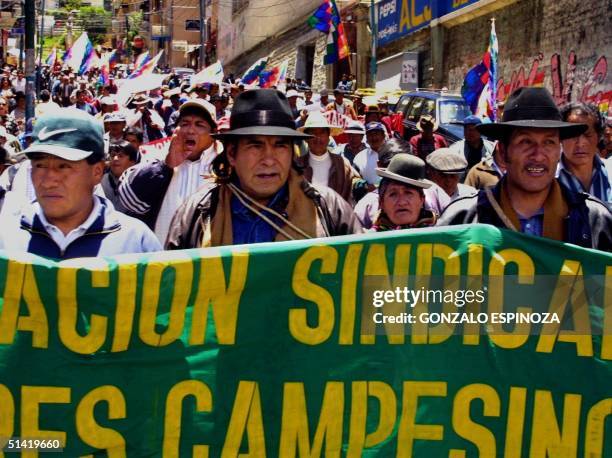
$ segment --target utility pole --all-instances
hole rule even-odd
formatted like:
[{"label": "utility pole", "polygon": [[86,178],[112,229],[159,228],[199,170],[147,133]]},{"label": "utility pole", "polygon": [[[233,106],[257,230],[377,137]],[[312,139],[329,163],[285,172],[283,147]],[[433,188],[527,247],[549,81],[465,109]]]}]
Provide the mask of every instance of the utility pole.
[{"label": "utility pole", "polygon": [[378,24],[378,17],[376,5],[375,0],[371,0],[370,9],[371,32],[372,36],[371,47],[372,51],[371,52],[370,70],[372,79],[372,87],[376,87],[375,86],[377,79],[377,46]]},{"label": "utility pole", "polygon": [[206,18],[206,0],[199,0],[200,8],[200,60],[200,69],[205,68],[206,50],[207,35]]},{"label": "utility pole", "polygon": [[34,117],[35,85],[35,31],[36,27],[35,18],[35,5],[33,0],[25,1],[25,64],[26,86],[26,121]]},{"label": "utility pole", "polygon": [[73,11],[70,11],[66,23],[66,28],[65,49],[68,50],[72,45],[72,33],[73,21],[74,17],[73,15]]},{"label": "utility pole", "polygon": [[45,0],[41,0],[40,16],[41,20],[41,25],[39,35],[39,66],[36,75],[37,80],[36,87],[36,93],[38,98],[40,93],[42,82],[42,62],[43,54],[44,34],[45,4]]},{"label": "utility pole", "polygon": [[131,46],[129,36],[130,29],[128,12],[124,10],[125,26],[125,52],[128,58],[128,63],[131,59],[131,54],[130,56]]}]

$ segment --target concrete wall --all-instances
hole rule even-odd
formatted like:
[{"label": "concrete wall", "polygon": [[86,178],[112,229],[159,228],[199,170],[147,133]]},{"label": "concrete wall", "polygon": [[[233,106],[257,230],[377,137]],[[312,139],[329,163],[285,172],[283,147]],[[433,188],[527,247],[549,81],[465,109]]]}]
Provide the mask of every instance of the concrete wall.
[{"label": "concrete wall", "polygon": [[319,32],[310,28],[305,23],[276,37],[272,37],[249,52],[243,54],[224,66],[226,75],[233,72],[237,77],[241,76],[246,69],[258,59],[274,52],[268,63],[268,68],[279,64],[285,60],[289,60],[288,77],[305,77],[302,69],[297,69],[300,74],[296,75],[296,66],[298,62],[298,55],[301,46],[314,45],[315,51],[312,80],[312,87],[317,90],[326,87],[327,75],[327,69],[323,62],[323,57],[325,52],[326,36]]},{"label": "concrete wall", "polygon": [[199,0],[173,0],[171,4],[173,9],[172,16],[172,45],[170,48],[170,66],[188,66],[189,62],[185,49],[174,49],[178,43],[181,47],[186,43],[187,47],[200,44],[200,31],[189,31],[185,30],[185,21],[189,19],[199,19]]},{"label": "concrete wall", "polygon": [[430,28],[425,28],[406,37],[395,41],[383,47],[378,49],[377,56],[377,60],[382,60],[402,52],[419,52],[419,87],[430,86],[432,81],[432,71]]},{"label": "concrete wall", "polygon": [[256,48],[288,30],[305,23],[308,18],[321,4],[321,0],[287,0],[283,2],[276,0],[249,0],[244,9],[236,13],[232,12],[232,2],[227,0],[217,1],[219,25],[218,23],[219,36],[217,53],[221,61],[228,64],[246,52]]},{"label": "concrete wall", "polygon": [[444,73],[446,77],[445,84],[452,89],[460,89],[465,74],[469,68],[479,62],[488,44],[491,16],[495,17],[499,45],[498,100],[503,100],[516,88],[527,85],[543,85],[551,91],[559,104],[569,101],[589,101],[599,103],[605,110],[612,96],[612,71],[607,64],[612,54],[612,4],[607,0],[520,0],[510,6],[445,30]]}]

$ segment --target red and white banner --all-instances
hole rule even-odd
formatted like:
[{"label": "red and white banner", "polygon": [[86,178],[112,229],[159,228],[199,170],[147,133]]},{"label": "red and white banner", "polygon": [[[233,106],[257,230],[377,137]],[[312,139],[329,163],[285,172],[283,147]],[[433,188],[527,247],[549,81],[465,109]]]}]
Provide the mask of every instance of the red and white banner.
[{"label": "red and white banner", "polygon": [[340,127],[343,129],[347,129],[348,124],[353,120],[349,117],[341,114],[334,110],[324,112],[324,115],[330,124],[330,125]]},{"label": "red and white banner", "polygon": [[143,161],[149,162],[158,159],[163,160],[168,153],[171,140],[171,137],[167,137],[160,139],[156,140],[140,145],[140,151]]}]

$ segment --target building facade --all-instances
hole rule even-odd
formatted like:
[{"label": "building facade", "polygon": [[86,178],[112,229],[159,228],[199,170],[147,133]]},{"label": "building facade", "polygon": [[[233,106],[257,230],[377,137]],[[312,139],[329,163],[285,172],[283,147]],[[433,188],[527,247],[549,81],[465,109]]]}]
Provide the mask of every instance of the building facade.
[{"label": "building facade", "polygon": [[492,19],[494,18],[499,47],[497,85],[497,101],[504,101],[513,90],[522,86],[546,86],[560,105],[571,100],[597,103],[602,111],[608,111],[612,94],[612,71],[608,70],[607,60],[612,52],[612,19],[609,0],[579,1],[575,0],[384,0],[376,4],[377,34],[376,59],[383,77],[400,74],[400,83],[404,78],[402,67],[406,60],[404,53],[409,52],[417,59],[417,87],[447,88],[459,92],[468,69],[480,62],[488,46]]},{"label": "building facade", "polygon": [[[314,12],[321,4],[321,0],[289,0],[282,2],[275,0],[234,0],[230,2],[223,0],[213,0],[214,20],[211,28],[216,40],[216,55],[224,66],[226,75],[231,73],[238,77],[259,58],[269,56],[268,68],[288,60],[288,78],[300,78],[317,90],[333,86],[343,73],[353,73],[359,78],[360,73],[367,78],[366,67],[369,53],[368,26],[368,8],[357,1],[338,2],[345,27],[351,53],[350,58],[333,65],[324,65],[323,60],[326,49],[327,36],[308,26],[307,21]],[[366,45],[366,49],[357,49],[360,43]]]}]

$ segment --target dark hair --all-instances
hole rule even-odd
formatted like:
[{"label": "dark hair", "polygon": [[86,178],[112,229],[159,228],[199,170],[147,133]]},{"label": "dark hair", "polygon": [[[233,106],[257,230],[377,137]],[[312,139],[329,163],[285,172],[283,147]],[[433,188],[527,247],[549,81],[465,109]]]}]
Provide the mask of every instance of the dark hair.
[{"label": "dark hair", "polygon": [[201,118],[206,121],[209,125],[211,129],[211,133],[216,132],[216,123],[211,114],[204,108],[192,106],[187,107],[183,108],[179,111],[179,116],[177,122],[182,118],[186,116],[196,116]]},{"label": "dark hair", "polygon": [[601,113],[595,105],[581,102],[572,102],[563,106],[560,111],[563,121],[567,121],[570,115],[574,113],[592,118],[594,122],[594,129],[599,139],[602,136],[605,128],[605,119]]},{"label": "dark hair", "polygon": [[211,170],[217,182],[224,183],[229,182],[233,174],[233,172],[227,156],[227,151],[230,144],[235,149],[238,147],[239,137],[234,137],[230,136],[223,139],[222,142],[224,147],[223,152],[217,155],[213,160],[211,164]]},{"label": "dark hair", "polygon": [[103,152],[102,154],[98,153],[93,153],[85,159],[88,164],[90,165],[94,165],[100,162],[105,160],[105,155]]},{"label": "dark hair", "polygon": [[0,146],[0,166],[9,162],[8,160],[9,158],[8,152],[4,147]]},{"label": "dark hair", "polygon": [[135,162],[139,162],[140,156],[138,150],[129,142],[125,140],[120,141],[109,144],[109,156],[116,152],[126,154],[129,158],[130,161]]},{"label": "dark hair", "polygon": [[138,140],[138,141],[142,143],[144,138],[142,129],[141,129],[137,127],[126,127],[124,131],[123,136],[125,140],[126,135],[135,135]]},{"label": "dark hair", "polygon": [[412,146],[404,140],[396,138],[391,138],[385,142],[381,148],[378,153],[378,162],[380,165],[380,167],[387,167],[393,157],[397,154],[402,153],[413,154]]},{"label": "dark hair", "polygon": [[416,190],[421,196],[425,197],[424,188],[417,186],[411,185],[407,183],[402,182],[395,180],[389,178],[383,177],[379,183],[378,189],[379,197],[379,202],[382,202],[385,194],[389,185],[393,183],[402,185],[407,188]]},{"label": "dark hair", "polygon": [[17,91],[15,95],[15,100],[18,101],[21,99],[26,99],[26,96],[24,92],[20,91]]},{"label": "dark hair", "polygon": [[47,90],[42,90],[40,93],[40,99],[44,102],[45,102],[49,101],[50,97],[50,92]]},{"label": "dark hair", "polygon": [[[228,147],[231,146],[235,149],[237,149],[240,138],[245,138],[247,137],[231,136],[227,136],[222,141],[224,148],[223,152],[217,155],[212,162],[211,166],[211,170],[217,182],[225,183],[231,180],[234,174],[227,156]],[[297,172],[301,174],[303,173],[303,169],[299,166],[294,157],[292,161],[292,166]],[[292,151],[295,147],[295,139],[292,143]]]}]

